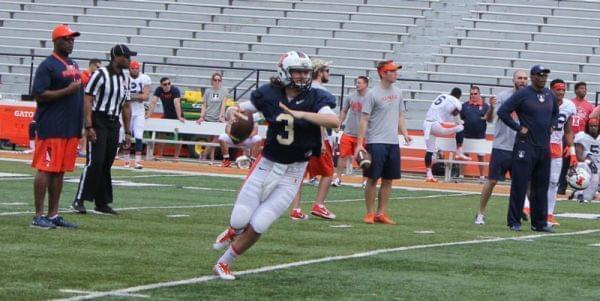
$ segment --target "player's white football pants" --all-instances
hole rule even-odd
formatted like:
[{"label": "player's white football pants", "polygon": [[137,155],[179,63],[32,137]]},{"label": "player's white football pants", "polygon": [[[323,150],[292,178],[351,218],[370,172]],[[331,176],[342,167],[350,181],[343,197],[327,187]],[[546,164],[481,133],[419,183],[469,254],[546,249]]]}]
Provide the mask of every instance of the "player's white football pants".
[{"label": "player's white football pants", "polygon": [[452,127],[444,127],[440,122],[436,121],[424,121],[423,125],[424,131],[424,136],[427,152],[435,153],[437,151],[436,146],[436,136],[443,136],[447,135],[454,134],[465,129],[463,125],[456,125]]},{"label": "player's white football pants", "polygon": [[268,159],[261,157],[250,173],[242,186],[231,214],[230,225],[235,229],[241,229],[250,224],[257,233],[264,233],[287,209],[297,193],[302,182],[307,164],[307,162],[303,162],[288,164],[284,164],[276,163]]}]

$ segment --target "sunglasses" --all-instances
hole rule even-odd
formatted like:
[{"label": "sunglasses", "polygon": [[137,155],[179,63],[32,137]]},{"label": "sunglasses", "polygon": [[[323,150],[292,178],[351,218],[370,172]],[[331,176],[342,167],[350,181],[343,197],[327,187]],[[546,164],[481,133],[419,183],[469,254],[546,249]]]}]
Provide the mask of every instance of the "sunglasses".
[{"label": "sunglasses", "polygon": [[223,80],[221,79],[213,79],[213,81],[220,82]]}]

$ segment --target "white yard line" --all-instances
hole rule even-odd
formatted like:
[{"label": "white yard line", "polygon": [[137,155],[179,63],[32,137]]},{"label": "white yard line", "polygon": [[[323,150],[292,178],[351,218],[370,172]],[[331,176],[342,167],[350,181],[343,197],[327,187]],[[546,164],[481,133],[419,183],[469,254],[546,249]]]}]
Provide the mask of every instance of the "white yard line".
[{"label": "white yard line", "polygon": [[[263,267],[259,268],[236,272],[235,274],[239,276],[244,275],[255,274],[287,269],[321,263],[325,263],[343,260],[362,258],[374,256],[382,254],[400,252],[412,250],[439,248],[452,246],[471,245],[516,240],[527,240],[544,237],[556,237],[565,236],[582,235],[600,232],[600,229],[591,229],[582,231],[550,234],[538,234],[516,237],[495,238],[431,244],[408,246],[385,249],[381,249],[340,256],[332,256],[315,259]],[[67,301],[75,301],[92,299],[109,296],[114,296],[117,294],[127,294],[162,288],[202,283],[217,279],[219,279],[215,276],[204,276],[200,277],[174,281],[149,284],[103,292],[93,293],[81,296],[77,296],[58,300]]]},{"label": "white yard line", "polygon": [[[224,207],[230,207],[234,205],[233,203],[228,203],[224,204],[215,204],[193,205],[185,205],[163,206],[150,206],[134,207],[114,208],[114,210],[119,211],[131,211],[151,209],[188,209],[201,208]],[[389,198],[391,200],[418,199],[426,199],[440,197],[450,197],[463,196],[468,195],[473,193],[462,193],[458,194],[443,194],[423,196],[411,196]],[[36,213],[32,211],[23,211],[21,212],[0,212],[0,216],[10,216],[30,214]],[[340,203],[351,202],[364,201],[364,198],[358,198],[355,199],[328,200],[327,203]],[[59,210],[60,213],[68,213],[72,212],[70,209],[64,208]],[[308,203],[305,201],[301,203]]]},{"label": "white yard line", "polygon": [[[79,294],[95,294],[100,292],[88,291],[81,290],[65,289],[60,289],[60,292],[66,293]],[[116,294],[113,296],[126,297],[133,297],[144,298],[148,298],[151,296],[140,294],[135,294],[123,293],[119,293],[121,294]]]}]

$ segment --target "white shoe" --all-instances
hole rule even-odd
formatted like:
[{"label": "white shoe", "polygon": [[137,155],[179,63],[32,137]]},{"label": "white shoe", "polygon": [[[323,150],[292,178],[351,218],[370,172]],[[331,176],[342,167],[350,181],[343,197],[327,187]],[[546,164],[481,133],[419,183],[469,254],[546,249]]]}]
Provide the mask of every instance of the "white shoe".
[{"label": "white shoe", "polygon": [[455,159],[460,160],[470,161],[471,159],[471,158],[462,153],[458,153],[457,151],[455,158]]},{"label": "white shoe", "polygon": [[361,188],[365,189],[367,184],[367,181],[363,181],[361,187]]},{"label": "white shoe", "polygon": [[135,169],[143,169],[143,165],[139,162],[135,162]]},{"label": "white shoe", "polygon": [[236,278],[233,274],[229,269],[228,265],[225,263],[217,263],[213,268],[213,273],[221,279],[224,280],[235,280]]},{"label": "white shoe", "polygon": [[481,214],[478,213],[475,218],[475,224],[478,225],[485,225],[485,215]]},{"label": "white shoe", "polygon": [[332,186],[336,187],[340,187],[341,186],[341,182],[340,178],[337,178],[332,181]]},{"label": "white shoe", "polygon": [[317,177],[315,177],[311,178],[308,182],[308,184],[315,186],[318,186],[319,185],[319,181],[318,181]]},{"label": "white shoe", "polygon": [[123,166],[126,168],[130,168],[131,167],[130,162],[131,161],[125,161]]}]

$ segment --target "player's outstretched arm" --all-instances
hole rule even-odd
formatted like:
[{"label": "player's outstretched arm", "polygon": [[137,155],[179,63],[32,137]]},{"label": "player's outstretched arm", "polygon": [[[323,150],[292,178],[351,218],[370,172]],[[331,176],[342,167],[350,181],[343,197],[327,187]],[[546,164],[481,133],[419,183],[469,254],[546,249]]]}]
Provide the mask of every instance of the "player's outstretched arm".
[{"label": "player's outstretched arm", "polygon": [[283,104],[279,103],[280,108],[284,110],[288,114],[292,115],[296,119],[303,119],[314,124],[328,128],[338,128],[340,124],[338,117],[330,108],[331,113],[316,113],[300,111],[292,110]]}]

